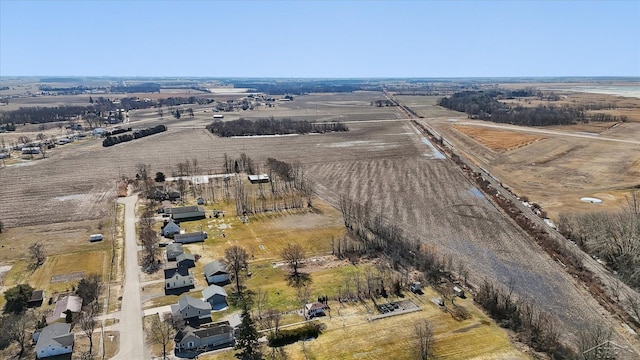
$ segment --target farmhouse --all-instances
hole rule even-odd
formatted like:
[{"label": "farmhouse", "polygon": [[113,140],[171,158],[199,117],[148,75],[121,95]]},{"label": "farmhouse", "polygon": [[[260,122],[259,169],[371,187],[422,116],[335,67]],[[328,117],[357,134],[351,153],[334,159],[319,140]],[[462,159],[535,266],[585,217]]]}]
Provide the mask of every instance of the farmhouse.
[{"label": "farmhouse", "polygon": [[192,273],[186,268],[168,268],[164,270],[165,280],[165,293],[178,293],[185,292],[194,287],[194,277]]},{"label": "farmhouse", "polygon": [[174,316],[180,315],[184,320],[188,321],[198,319],[207,319],[211,317],[211,311],[212,309],[210,304],[206,302],[199,299],[194,298],[187,295],[182,295],[179,299],[177,304],[171,305],[171,311]]},{"label": "farmhouse", "polygon": [[230,280],[230,276],[226,269],[225,265],[221,262],[217,261],[213,261],[204,266],[204,274],[208,284],[227,284]]},{"label": "farmhouse", "polygon": [[199,242],[203,242],[208,236],[206,232],[194,232],[196,233],[175,234],[174,237],[174,241],[177,243],[185,244]]},{"label": "farmhouse", "polygon": [[206,214],[204,209],[198,206],[187,206],[183,207],[176,207],[171,210],[171,215],[173,220],[178,222],[185,221],[200,220],[206,218]]},{"label": "farmhouse", "polygon": [[48,324],[52,324],[59,321],[65,321],[67,311],[71,311],[73,313],[79,313],[82,308],[82,298],[75,296],[70,295],[62,298],[57,301],[55,307],[54,311],[52,315],[46,319]]},{"label": "farmhouse", "polygon": [[228,306],[226,301],[227,295],[226,291],[222,287],[215,285],[210,285],[202,291],[204,301],[208,302],[213,310],[220,310]]},{"label": "farmhouse", "polygon": [[227,344],[230,346],[234,342],[233,329],[227,321],[214,323],[205,327],[195,328],[187,326],[182,330],[177,333],[174,339],[176,352],[179,352],[187,350],[207,349],[221,346]]},{"label": "farmhouse", "polygon": [[70,332],[71,324],[61,323],[56,323],[45,327],[41,330],[36,344],[35,351],[38,359],[64,354],[69,354],[73,352],[74,338],[74,334]]},{"label": "farmhouse", "polygon": [[323,304],[319,302],[314,302],[316,303],[309,303],[305,305],[306,312],[308,317],[321,316],[325,315],[324,312],[324,306]]},{"label": "farmhouse", "polygon": [[162,236],[172,238],[175,234],[179,234],[181,230],[179,225],[177,224],[172,220],[170,220],[163,226],[161,230],[161,234]]},{"label": "farmhouse", "polygon": [[187,268],[195,267],[195,257],[193,254],[187,253],[182,253],[176,257],[177,265],[178,267],[182,267]]},{"label": "farmhouse", "polygon": [[251,183],[251,184],[268,183],[269,183],[269,176],[266,174],[261,174],[259,175],[248,175],[248,178]]},{"label": "farmhouse", "polygon": [[167,260],[170,261],[175,261],[179,255],[184,253],[183,247],[182,244],[178,243],[173,243],[166,246],[166,252]]}]

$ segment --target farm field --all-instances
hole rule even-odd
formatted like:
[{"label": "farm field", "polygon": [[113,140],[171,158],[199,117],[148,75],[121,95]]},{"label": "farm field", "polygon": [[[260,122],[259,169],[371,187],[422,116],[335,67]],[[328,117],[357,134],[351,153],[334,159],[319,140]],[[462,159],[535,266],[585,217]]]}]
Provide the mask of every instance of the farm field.
[{"label": "farm field", "polygon": [[[462,153],[487,170],[517,194],[537,203],[555,220],[559,214],[611,209],[616,210],[626,205],[626,198],[640,183],[640,125],[635,119],[634,114],[640,114],[640,100],[609,95],[563,92],[563,99],[556,104],[596,103],[603,102],[616,104],[618,112],[625,112],[631,121],[624,123],[592,123],[567,126],[554,126],[535,128],[515,126],[468,119],[464,113],[452,112],[458,116],[444,117],[431,116],[439,112],[435,97],[397,96],[401,101],[425,117],[424,121],[451,142],[456,150]],[[516,148],[510,146],[515,138],[541,138]],[[579,201],[584,195],[603,199],[603,204],[596,205]],[[541,102],[533,99],[531,104],[521,101],[511,100],[522,106],[534,106]]]},{"label": "farm field", "polygon": [[[298,99],[273,111],[283,116],[315,111],[313,102],[320,102],[318,113],[327,112],[327,119],[341,119],[340,105],[352,112],[342,118],[350,127],[350,132],[285,137],[217,138],[202,128],[209,122],[203,117],[184,121],[166,120],[170,128],[167,132],[107,148],[95,141],[63,149],[56,155],[27,166],[12,166],[0,169],[0,178],[4,182],[3,199],[7,205],[0,208],[0,217],[8,227],[34,226],[44,230],[48,224],[102,219],[115,194],[115,180],[122,175],[134,177],[137,163],[150,164],[152,173],[161,171],[168,175],[175,171],[176,163],[196,158],[203,173],[221,173],[224,154],[237,158],[243,152],[261,165],[269,156],[286,162],[300,161],[320,198],[337,208],[342,195],[363,203],[367,201],[386,218],[402,228],[408,237],[419,240],[439,254],[452,256],[454,261],[469,270],[469,281],[477,285],[486,277],[506,286],[513,283],[515,295],[531,300],[551,314],[558,322],[562,339],[574,344],[580,330],[602,322],[614,322],[600,314],[602,310],[586,291],[578,287],[559,265],[545,254],[509,220],[493,207],[471,183],[405,120],[400,119],[395,108],[372,108],[364,98],[378,99],[382,93],[352,95],[333,104],[323,95],[309,95],[309,104],[292,109]],[[482,145],[452,128],[450,119],[459,119],[458,125],[473,126],[473,122],[466,123],[460,114],[434,106],[434,99],[426,99],[422,111],[426,117],[445,117],[425,120],[440,126],[445,137],[456,132],[461,144],[471,144],[484,153],[499,158],[516,153],[531,160],[524,150],[557,139],[556,148],[571,143],[556,135],[517,149],[495,154]],[[222,242],[214,228],[210,229],[212,238],[205,243],[210,250],[202,251],[204,259],[219,258],[221,250],[233,240],[248,245],[278,240],[250,234],[251,222],[245,230],[233,225]],[[310,241],[309,250],[319,254],[327,248]],[[264,259],[272,258],[278,247],[265,246]],[[148,113],[148,119],[139,120],[132,115],[132,125],[142,121],[152,123],[160,121]],[[293,231],[278,233],[275,225],[276,234],[287,239],[298,239]],[[337,233],[337,229],[324,232],[318,231],[318,240]],[[258,117],[269,116],[272,110],[253,111]],[[188,249],[196,254],[199,245],[188,245]],[[547,208],[547,204],[531,194],[531,198]],[[520,188],[507,182],[518,194]],[[589,141],[589,136],[574,141]],[[274,270],[270,277],[281,276]],[[594,176],[609,176],[597,172]],[[327,208],[326,213],[337,210]]]}]

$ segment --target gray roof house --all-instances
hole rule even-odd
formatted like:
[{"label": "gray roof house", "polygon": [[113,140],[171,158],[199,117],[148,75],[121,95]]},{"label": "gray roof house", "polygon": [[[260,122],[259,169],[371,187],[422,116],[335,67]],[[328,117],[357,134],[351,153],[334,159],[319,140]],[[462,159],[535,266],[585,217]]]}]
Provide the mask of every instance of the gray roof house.
[{"label": "gray roof house", "polygon": [[176,257],[177,266],[180,267],[184,267],[188,268],[195,267],[195,256],[192,254],[188,253],[184,253],[179,255]]},{"label": "gray roof house", "polygon": [[211,308],[214,310],[221,310],[227,307],[227,300],[226,302],[227,295],[226,291],[221,287],[217,285],[211,285],[206,288],[202,290],[203,300],[210,304]]},{"label": "gray roof house", "polygon": [[183,254],[184,252],[182,244],[178,243],[173,243],[166,246],[166,250],[167,260],[170,261],[175,261],[178,255]]},{"label": "gray roof house", "polygon": [[71,324],[61,323],[54,323],[54,324],[47,326],[41,330],[35,348],[36,355],[38,359],[64,354],[72,353],[74,344],[74,334],[70,332]]},{"label": "gray roof house", "polygon": [[177,224],[172,220],[171,220],[166,223],[161,230],[161,234],[162,236],[172,238],[175,234],[179,234],[181,230],[179,225]]},{"label": "gray roof house", "polygon": [[184,352],[191,353],[195,352],[196,354],[201,351],[206,351],[215,348],[232,345],[234,341],[233,329],[227,321],[213,323],[205,327],[195,328],[187,326],[182,330],[177,333],[174,339],[175,343],[175,348],[176,354]]},{"label": "gray roof house", "polygon": [[193,318],[202,319],[206,319],[211,317],[211,311],[212,309],[210,304],[200,299],[197,299],[187,295],[182,295],[179,299],[177,304],[171,305],[171,311],[174,316],[179,314],[183,319],[188,320]]},{"label": "gray roof house", "polygon": [[198,220],[206,218],[206,214],[204,209],[198,206],[186,206],[184,207],[178,207],[172,208],[171,212],[171,216],[174,220],[179,222],[184,221]]},{"label": "gray roof house", "polygon": [[225,266],[222,262],[218,261],[213,261],[204,266],[204,274],[208,284],[227,284],[230,280],[230,275]]},{"label": "gray roof house", "polygon": [[199,242],[204,242],[206,238],[207,240],[208,234],[205,232],[193,232],[195,233],[175,234],[174,237],[174,242],[179,243],[185,244]]},{"label": "gray roof house", "polygon": [[164,269],[165,281],[165,294],[176,294],[180,293],[185,292],[194,287],[194,277],[192,273],[186,268],[168,268]]}]

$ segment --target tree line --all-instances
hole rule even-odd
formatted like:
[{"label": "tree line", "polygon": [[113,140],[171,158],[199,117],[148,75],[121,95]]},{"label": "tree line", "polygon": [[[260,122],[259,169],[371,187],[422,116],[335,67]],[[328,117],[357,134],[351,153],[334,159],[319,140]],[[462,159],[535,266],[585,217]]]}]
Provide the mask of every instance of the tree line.
[{"label": "tree line", "polygon": [[273,135],[301,134],[314,133],[336,132],[341,131],[348,131],[348,127],[340,122],[318,123],[314,123],[304,120],[294,120],[289,118],[279,119],[272,118],[250,120],[242,118],[237,120],[225,122],[220,121],[216,121],[207,126],[207,129],[214,134],[221,137],[242,136]]},{"label": "tree line", "polygon": [[500,102],[499,99],[511,96],[515,93],[499,90],[489,90],[485,91],[466,91],[454,93],[450,96],[440,99],[439,105],[449,109],[466,113],[468,117],[483,120],[489,120],[493,122],[529,126],[570,125],[580,123],[587,123],[591,121],[628,121],[626,116],[617,116],[601,113],[593,114],[586,112],[595,107],[591,105],[577,105],[573,106],[565,105],[558,106],[552,105],[541,105],[534,107],[513,106]]},{"label": "tree line", "polygon": [[630,197],[626,208],[616,212],[594,212],[583,214],[561,214],[558,221],[558,229],[564,236],[577,244],[588,253],[604,261],[608,267],[614,271],[621,280],[636,290],[640,290],[640,192],[635,192]]},{"label": "tree line", "polygon": [[106,137],[103,141],[103,147],[109,147],[120,143],[125,142],[131,141],[137,139],[155,134],[166,131],[167,127],[164,125],[157,125],[157,126],[150,128],[140,130],[136,131],[131,134],[124,134],[117,136],[110,136]]}]

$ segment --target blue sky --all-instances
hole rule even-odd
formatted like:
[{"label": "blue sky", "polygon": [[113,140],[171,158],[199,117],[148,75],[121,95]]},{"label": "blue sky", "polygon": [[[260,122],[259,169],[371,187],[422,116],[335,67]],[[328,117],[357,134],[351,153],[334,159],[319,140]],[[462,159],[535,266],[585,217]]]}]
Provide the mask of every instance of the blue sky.
[{"label": "blue sky", "polygon": [[472,77],[525,76],[640,76],[640,1],[472,1],[326,1],[320,2],[224,1],[26,1],[0,0],[0,76],[34,75],[271,77]]}]

